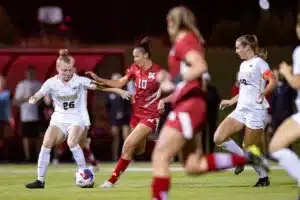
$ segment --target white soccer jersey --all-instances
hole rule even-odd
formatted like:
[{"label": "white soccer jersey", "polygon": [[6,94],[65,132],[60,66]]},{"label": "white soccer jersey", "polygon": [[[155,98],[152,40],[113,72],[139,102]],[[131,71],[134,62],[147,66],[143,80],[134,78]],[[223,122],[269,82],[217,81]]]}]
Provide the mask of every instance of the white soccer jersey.
[{"label": "white soccer jersey", "polygon": [[44,83],[39,92],[40,92],[44,95],[51,95],[53,100],[55,104],[55,111],[52,116],[52,119],[60,123],[68,123],[81,122],[83,121],[82,112],[86,110],[86,102],[87,94],[86,96],[87,89],[91,87],[91,80],[85,77],[79,76],[74,74],[71,80],[66,83],[62,82],[57,75],[49,79]]},{"label": "white soccer jersey", "polygon": [[240,83],[239,93],[239,97],[237,105],[238,108],[259,109],[266,109],[270,106],[265,98],[262,104],[258,104],[257,101],[259,99],[259,95],[264,91],[266,85],[266,81],[263,79],[263,75],[266,71],[270,70],[269,65],[261,58],[257,56],[249,60],[247,60],[241,63],[239,72],[238,77],[238,79]]},{"label": "white soccer jersey", "polygon": [[[296,75],[300,75],[300,46],[297,46],[294,51],[292,56],[293,62],[293,74]],[[300,90],[297,91],[297,96],[295,100],[295,102],[298,112],[300,112]]]}]

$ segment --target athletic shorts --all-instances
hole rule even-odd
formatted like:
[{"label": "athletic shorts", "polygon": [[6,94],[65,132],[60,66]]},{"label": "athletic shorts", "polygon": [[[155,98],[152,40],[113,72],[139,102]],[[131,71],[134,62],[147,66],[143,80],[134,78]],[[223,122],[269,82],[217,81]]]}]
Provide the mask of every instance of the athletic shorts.
[{"label": "athletic shorts", "polygon": [[251,129],[257,130],[258,129],[263,129],[266,127],[268,118],[267,110],[265,109],[257,109],[241,108],[237,108],[228,116],[242,123],[247,127]]},{"label": "athletic shorts", "polygon": [[206,104],[205,100],[201,97],[190,97],[190,98],[183,100],[178,103],[174,104],[172,110],[169,114],[165,123],[166,126],[176,129],[182,134],[184,138],[189,140],[193,138],[194,134],[198,133],[201,129],[205,122],[206,118]]},{"label": "athletic shorts", "polygon": [[145,125],[152,129],[153,133],[156,131],[159,121],[159,118],[149,118],[151,119],[140,118],[136,116],[133,115],[131,118],[130,123],[131,128],[133,128],[133,129],[140,123]]}]

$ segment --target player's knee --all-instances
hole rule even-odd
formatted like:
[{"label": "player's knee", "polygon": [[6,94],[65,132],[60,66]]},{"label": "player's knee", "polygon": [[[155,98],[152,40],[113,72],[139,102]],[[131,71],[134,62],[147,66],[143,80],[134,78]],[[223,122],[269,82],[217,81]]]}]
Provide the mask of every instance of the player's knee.
[{"label": "player's knee", "polygon": [[268,148],[268,152],[273,153],[279,150],[280,150],[280,148],[276,143],[276,141],[275,143],[272,139],[271,141]]},{"label": "player's knee", "polygon": [[78,145],[78,141],[77,141],[73,139],[69,139],[68,137],[67,144],[69,147],[69,148],[73,148],[77,146]]},{"label": "player's knee", "polygon": [[171,156],[168,156],[167,152],[163,150],[165,149],[163,148],[161,148],[158,144],[157,147],[156,145],[152,154],[152,162],[156,163],[157,162],[164,162],[168,163],[171,158]]},{"label": "player's knee", "polygon": [[43,146],[45,148],[52,148],[54,145],[54,141],[50,139],[46,139],[46,137],[43,141],[42,147]]},{"label": "player's knee", "polygon": [[222,146],[223,142],[224,144],[225,139],[220,136],[221,135],[216,132],[213,139],[215,144],[219,146]]}]

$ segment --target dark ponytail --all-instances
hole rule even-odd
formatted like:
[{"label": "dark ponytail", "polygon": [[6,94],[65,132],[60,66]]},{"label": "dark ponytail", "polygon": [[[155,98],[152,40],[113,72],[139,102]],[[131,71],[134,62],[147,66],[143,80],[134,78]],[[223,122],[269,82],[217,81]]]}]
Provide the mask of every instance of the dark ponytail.
[{"label": "dark ponytail", "polygon": [[135,47],[138,48],[145,54],[146,53],[147,53],[149,58],[151,58],[152,54],[151,43],[151,41],[149,37],[146,37],[142,39],[140,43]]}]

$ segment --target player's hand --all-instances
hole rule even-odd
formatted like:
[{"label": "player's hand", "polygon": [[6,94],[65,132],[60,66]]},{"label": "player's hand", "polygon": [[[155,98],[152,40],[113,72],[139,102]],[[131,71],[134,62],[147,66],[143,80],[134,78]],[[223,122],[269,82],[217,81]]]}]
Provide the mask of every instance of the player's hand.
[{"label": "player's hand", "polygon": [[292,69],[291,66],[290,66],[285,62],[281,62],[279,66],[279,73],[284,76],[287,74],[288,74],[292,73]]},{"label": "player's hand", "polygon": [[33,96],[31,96],[28,101],[29,104],[36,104],[37,101],[35,97]]},{"label": "player's hand", "polygon": [[262,104],[264,100],[265,96],[262,94],[260,94],[260,95],[256,101],[258,104]]},{"label": "player's hand", "polygon": [[130,100],[131,94],[131,93],[125,90],[119,89],[118,92],[119,94],[123,99]]},{"label": "player's hand", "polygon": [[86,73],[85,71],[85,74],[91,76],[95,81],[98,77],[95,73],[91,71],[87,71]]},{"label": "player's hand", "polygon": [[164,113],[165,109],[165,100],[163,99],[161,99],[158,104],[158,108],[157,108],[159,112],[160,113]]},{"label": "player's hand", "polygon": [[160,70],[156,76],[156,81],[160,83],[166,80],[171,80],[171,77],[169,73],[165,70]]},{"label": "player's hand", "polygon": [[165,81],[161,82],[160,87],[161,91],[165,93],[170,93],[174,91],[175,89],[175,85],[169,80],[163,80]]},{"label": "player's hand", "polygon": [[222,100],[220,104],[219,109],[222,110],[228,107],[232,106],[232,104],[231,100]]}]

